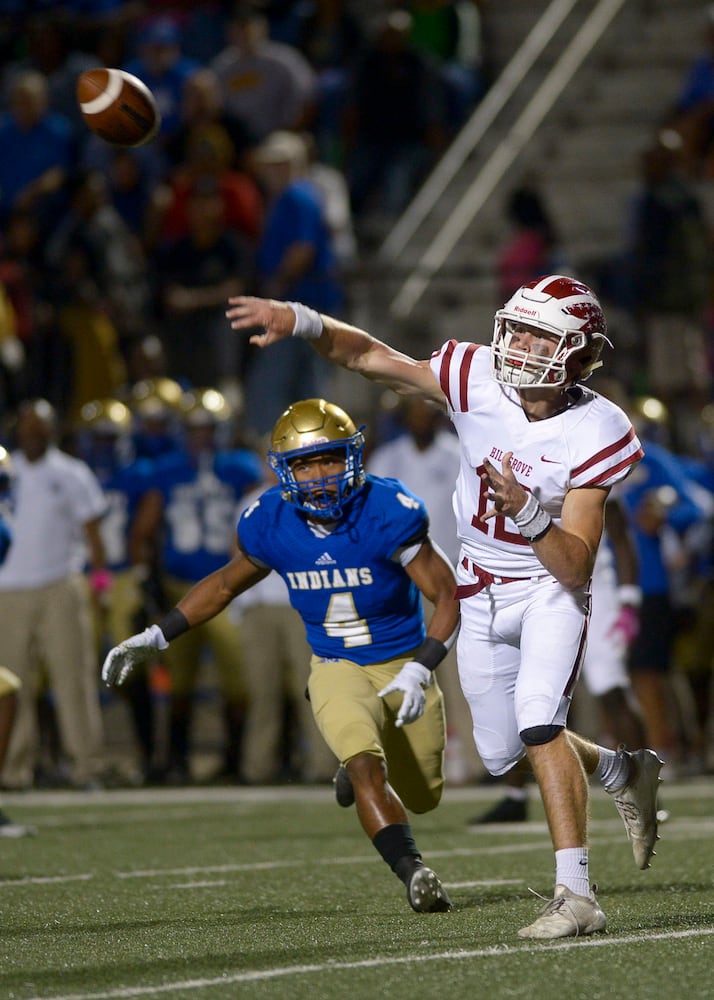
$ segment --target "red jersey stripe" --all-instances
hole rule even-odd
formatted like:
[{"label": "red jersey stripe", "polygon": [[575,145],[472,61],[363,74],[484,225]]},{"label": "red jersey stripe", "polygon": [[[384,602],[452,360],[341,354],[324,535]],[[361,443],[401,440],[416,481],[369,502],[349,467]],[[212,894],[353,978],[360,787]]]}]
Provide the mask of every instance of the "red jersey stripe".
[{"label": "red jersey stripe", "polygon": [[466,349],[464,353],[460,368],[459,377],[460,408],[461,412],[467,412],[468,408],[468,380],[473,357],[479,345],[474,344],[470,344]]},{"label": "red jersey stripe", "polygon": [[450,409],[455,410],[449,389],[449,372],[450,362],[457,344],[456,340],[452,339],[448,343],[443,353],[440,368],[439,377],[441,388],[449,403]]},{"label": "red jersey stripe", "polygon": [[630,427],[628,433],[616,442],[600,451],[576,468],[572,470],[571,479],[576,477],[621,450],[634,439],[635,435],[634,427]]},{"label": "red jersey stripe", "polygon": [[644,452],[641,447],[637,452],[632,454],[615,466],[607,469],[605,472],[584,484],[584,487],[595,486],[627,467],[632,465],[644,457]]}]

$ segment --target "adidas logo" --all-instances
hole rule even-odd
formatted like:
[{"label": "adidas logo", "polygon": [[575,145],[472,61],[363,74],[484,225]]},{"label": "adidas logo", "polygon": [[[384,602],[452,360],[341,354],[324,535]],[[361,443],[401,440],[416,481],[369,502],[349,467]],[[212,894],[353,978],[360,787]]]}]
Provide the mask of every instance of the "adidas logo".
[{"label": "adidas logo", "polygon": [[334,565],[336,562],[327,551],[315,561],[315,565],[319,566]]}]

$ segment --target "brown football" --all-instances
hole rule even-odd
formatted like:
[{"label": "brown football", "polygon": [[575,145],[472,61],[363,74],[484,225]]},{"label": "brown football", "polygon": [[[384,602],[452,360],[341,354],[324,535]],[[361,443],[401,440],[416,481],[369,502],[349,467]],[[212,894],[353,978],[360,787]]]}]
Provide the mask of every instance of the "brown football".
[{"label": "brown football", "polygon": [[89,128],[104,140],[114,145],[131,147],[146,144],[156,136],[161,124],[161,118],[153,95],[147,86],[136,77],[122,70],[111,68],[97,68],[83,72],[77,80],[76,95],[85,122]]}]

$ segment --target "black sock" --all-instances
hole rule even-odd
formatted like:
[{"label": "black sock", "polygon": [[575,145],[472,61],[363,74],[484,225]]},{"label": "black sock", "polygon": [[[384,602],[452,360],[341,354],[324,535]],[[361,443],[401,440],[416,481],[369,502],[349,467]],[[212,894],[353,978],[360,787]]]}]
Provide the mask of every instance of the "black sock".
[{"label": "black sock", "polygon": [[373,838],[373,844],[384,860],[401,880],[406,884],[411,876],[415,869],[422,866],[421,855],[416,846],[409,824],[392,824],[381,829]]}]

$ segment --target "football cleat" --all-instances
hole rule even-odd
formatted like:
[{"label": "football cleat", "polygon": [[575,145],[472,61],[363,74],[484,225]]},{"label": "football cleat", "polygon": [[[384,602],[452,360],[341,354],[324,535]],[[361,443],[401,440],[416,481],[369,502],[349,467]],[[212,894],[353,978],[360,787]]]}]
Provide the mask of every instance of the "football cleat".
[{"label": "football cleat", "polygon": [[563,885],[556,885],[554,892],[554,898],[548,901],[535,921],[517,932],[520,938],[546,940],[574,936],[588,935],[605,929],[607,920],[595,897],[595,885],[589,896],[582,896],[574,893]]},{"label": "football cleat", "polygon": [[453,905],[435,872],[425,866],[419,866],[412,874],[407,884],[407,899],[413,910],[420,913],[447,912],[453,910]]},{"label": "football cleat", "polygon": [[13,839],[37,835],[37,828],[33,826],[29,825],[18,824],[12,821],[5,813],[0,810],[0,837],[9,838]]},{"label": "football cleat", "polygon": [[488,811],[468,821],[468,825],[476,825],[517,822],[527,821],[528,805],[526,798],[521,800],[506,796],[497,803]]},{"label": "football cleat", "polygon": [[650,867],[650,858],[655,855],[654,846],[658,839],[657,792],[661,781],[660,772],[664,764],[653,750],[642,749],[631,753],[624,750],[618,750],[618,754],[626,755],[630,762],[630,774],[625,785],[608,793],[612,796],[632,844],[633,855],[638,868],[643,870]]},{"label": "football cleat", "polygon": [[346,768],[342,764],[338,769],[333,779],[336,801],[342,807],[347,808],[354,804],[355,800],[354,789]]}]

